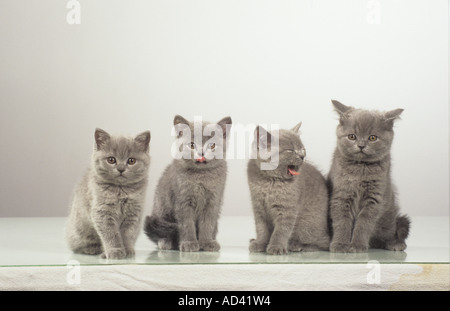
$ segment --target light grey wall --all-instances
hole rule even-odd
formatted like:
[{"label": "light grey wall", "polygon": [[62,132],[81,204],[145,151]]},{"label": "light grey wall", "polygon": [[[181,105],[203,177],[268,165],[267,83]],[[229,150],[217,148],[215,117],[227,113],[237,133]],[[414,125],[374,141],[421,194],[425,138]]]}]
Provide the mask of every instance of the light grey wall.
[{"label": "light grey wall", "polygon": [[[397,125],[393,151],[393,173],[403,211],[413,215],[449,215],[448,20],[448,2],[444,0],[294,1],[205,1],[193,0],[143,1],[81,0],[81,25],[69,25],[66,20],[68,0],[49,1],[0,0],[0,216],[67,216],[72,189],[87,168],[92,150],[94,128],[100,127],[112,133],[135,134],[149,128],[152,133],[151,148],[152,164],[145,212],[150,213],[154,188],[164,168],[171,160],[171,127],[173,116],[178,113],[189,119],[200,116],[213,122],[229,114],[235,123],[246,125],[252,123],[278,124],[286,129],[303,120],[302,135],[308,156],[324,173],[328,171],[335,142],[334,134],[337,121],[330,102],[331,97],[352,106],[384,110],[401,107],[406,109]],[[230,160],[223,215],[252,215],[246,175],[246,160]],[[379,3],[379,15],[372,5]]]}]

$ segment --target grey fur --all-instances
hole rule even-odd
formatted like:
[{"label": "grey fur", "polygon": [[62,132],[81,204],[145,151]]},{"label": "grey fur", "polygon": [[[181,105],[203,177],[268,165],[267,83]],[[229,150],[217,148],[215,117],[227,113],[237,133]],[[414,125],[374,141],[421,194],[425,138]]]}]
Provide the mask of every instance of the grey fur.
[{"label": "grey fur", "polygon": [[[255,131],[255,142],[257,146],[258,157],[249,160],[247,172],[255,221],[257,238],[250,240],[249,252],[266,252],[270,254],[286,254],[287,252],[328,250],[330,240],[327,221],[328,201],[328,194],[325,179],[319,171],[312,165],[304,161],[306,154],[298,132],[300,123],[291,130],[279,130],[279,141],[278,148],[272,146],[273,135],[258,125]],[[261,170],[261,164],[270,160],[259,157],[261,147],[267,146],[272,154],[279,151],[279,166],[273,170]],[[288,165],[300,174],[296,176],[289,173]]]},{"label": "grey fur", "polygon": [[[410,222],[407,216],[399,215],[399,208],[396,202],[394,186],[390,180],[391,158],[390,151],[394,135],[393,124],[404,109],[398,109],[383,113],[348,107],[337,101],[333,100],[333,104],[340,117],[337,129],[337,144],[328,178],[329,187],[331,195],[330,204],[330,213],[333,235],[330,247],[330,252],[366,252],[369,247],[400,251],[406,248],[405,240],[408,236]],[[369,139],[373,134],[376,138],[372,137],[373,142]]]},{"label": "grey fur", "polygon": [[[166,168],[158,183],[155,193],[152,215],[146,217],[144,231],[151,240],[156,243],[160,249],[172,249],[186,252],[199,251],[219,251],[220,246],[216,239],[218,228],[218,221],[222,204],[227,172],[227,164],[225,159],[227,134],[226,127],[231,125],[232,121],[230,117],[226,117],[217,123],[221,128],[223,135],[203,135],[203,131],[209,123],[201,122],[202,134],[194,139],[194,124],[177,115],[174,119],[174,125],[184,124],[189,127],[191,135],[177,133],[176,143],[183,148],[195,141],[196,145],[189,152],[190,158],[174,159],[172,163]],[[214,158],[214,151],[223,151],[223,158]],[[207,144],[213,138],[215,142],[215,147],[213,151]],[[195,159],[203,155],[207,159],[200,163]]]},{"label": "grey fur", "polygon": [[[148,173],[150,162],[149,148],[150,132],[146,131],[133,138],[111,136],[106,132],[100,129],[95,130],[95,149],[93,153],[91,167],[76,189],[68,221],[66,225],[66,236],[69,246],[73,252],[92,255],[102,254],[102,258],[119,259],[134,256],[134,247],[141,225],[143,207],[147,185]],[[110,163],[107,161],[115,162],[109,157],[114,157],[116,163]],[[135,163],[130,159],[136,159]]]}]

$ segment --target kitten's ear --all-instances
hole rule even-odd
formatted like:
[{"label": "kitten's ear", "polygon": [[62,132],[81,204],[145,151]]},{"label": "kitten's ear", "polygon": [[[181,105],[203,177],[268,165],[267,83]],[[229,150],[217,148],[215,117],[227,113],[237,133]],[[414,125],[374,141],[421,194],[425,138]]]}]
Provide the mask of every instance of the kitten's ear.
[{"label": "kitten's ear", "polygon": [[393,126],[393,122],[397,119],[400,119],[400,114],[405,110],[400,108],[398,109],[392,110],[385,113],[384,112],[384,116],[383,116],[387,125],[391,127]]},{"label": "kitten's ear", "polygon": [[186,120],[186,119],[179,115],[176,115],[174,118],[173,122],[174,126],[177,131],[177,138],[183,136],[183,132],[182,130],[178,131],[179,130],[175,127],[179,124],[184,124],[188,126],[190,125],[190,122]]},{"label": "kitten's ear", "polygon": [[398,119],[400,118],[400,114],[405,110],[400,108],[398,109],[394,109],[396,110],[389,111],[384,114],[386,121]]},{"label": "kitten's ear", "polygon": [[174,117],[173,124],[175,125],[180,124],[184,124],[189,125],[190,123],[186,119],[179,115],[177,115]]},{"label": "kitten's ear", "polygon": [[331,100],[336,112],[339,114],[340,118],[340,122],[342,125],[342,122],[348,118],[348,117],[347,113],[354,108],[345,105],[336,100]]},{"label": "kitten's ear", "polygon": [[222,119],[217,123],[222,129],[223,137],[225,138],[227,135],[227,125],[231,125],[232,124],[232,120],[231,117],[228,116]]},{"label": "kitten's ear", "polygon": [[271,145],[271,134],[265,130],[262,126],[258,125],[256,128],[254,133],[257,149],[267,149],[267,147]]},{"label": "kitten's ear", "polygon": [[331,100],[332,103],[336,111],[341,114],[345,114],[347,112],[352,108],[348,106],[347,106],[336,100]]},{"label": "kitten's ear", "polygon": [[136,143],[139,145],[143,152],[149,152],[149,145],[151,137],[151,135],[150,131],[146,131],[136,136],[135,139]]},{"label": "kitten's ear", "polygon": [[302,124],[302,122],[299,123],[293,128],[292,129],[293,132],[297,134],[299,133],[299,130]]},{"label": "kitten's ear", "polygon": [[97,128],[96,128],[94,136],[95,138],[96,146],[96,150],[100,150],[108,143],[110,139],[110,135],[105,131],[101,129]]}]

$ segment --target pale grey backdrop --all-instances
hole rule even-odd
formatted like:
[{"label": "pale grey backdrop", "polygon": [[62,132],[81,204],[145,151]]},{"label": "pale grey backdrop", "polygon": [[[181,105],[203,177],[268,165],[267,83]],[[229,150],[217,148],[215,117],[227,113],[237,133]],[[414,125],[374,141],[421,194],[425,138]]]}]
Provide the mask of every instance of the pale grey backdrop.
[{"label": "pale grey backdrop", "polygon": [[[154,188],[164,168],[171,160],[171,122],[176,113],[192,120],[195,115],[214,122],[229,114],[237,124],[275,123],[283,127],[291,127],[303,120],[302,135],[308,156],[324,173],[328,171],[335,142],[334,132],[337,121],[330,102],[331,97],[349,105],[382,110],[406,108],[401,121],[397,122],[393,153],[393,173],[403,211],[413,215],[449,215],[449,150],[448,69],[449,13],[447,0],[371,0],[333,1],[329,0],[225,1],[208,0],[126,1],[81,0],[81,25],[69,25],[66,20],[68,1],[0,0],[0,216],[67,216],[72,190],[88,166],[93,146],[94,128],[100,127],[112,133],[136,134],[147,129],[152,131],[151,150],[152,161],[146,208],[146,213],[150,213]],[[252,215],[246,175],[246,160],[230,160],[223,215]]]}]

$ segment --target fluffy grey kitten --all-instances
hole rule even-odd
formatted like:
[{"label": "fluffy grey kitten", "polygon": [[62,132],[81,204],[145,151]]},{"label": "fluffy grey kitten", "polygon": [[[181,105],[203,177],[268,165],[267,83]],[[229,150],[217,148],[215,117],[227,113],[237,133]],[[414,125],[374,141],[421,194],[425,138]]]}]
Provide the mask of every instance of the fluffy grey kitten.
[{"label": "fluffy grey kitten", "polygon": [[[218,231],[218,221],[222,203],[227,172],[227,165],[225,160],[227,131],[227,125],[231,126],[232,121],[230,117],[226,117],[216,124],[201,122],[190,122],[178,115],[173,118],[177,136],[175,143],[181,150],[184,158],[175,158],[171,164],[166,168],[158,183],[155,193],[152,215],[146,217],[144,231],[151,240],[156,243],[160,249],[168,250],[172,249],[186,252],[199,251],[217,251],[221,248],[215,237]],[[180,130],[184,126],[184,130]]]},{"label": "fluffy grey kitten", "polygon": [[386,112],[369,111],[346,106],[337,101],[333,100],[333,104],[340,117],[337,129],[337,144],[328,178],[331,195],[330,204],[330,212],[333,236],[330,246],[330,252],[366,252],[369,247],[400,251],[406,248],[405,240],[408,236],[410,222],[407,216],[399,216],[399,208],[396,202],[394,186],[390,180],[391,158],[390,151],[394,135],[393,128],[394,121],[399,117],[404,109],[397,109]]},{"label": "fluffy grey kitten", "polygon": [[[249,160],[247,172],[255,221],[257,238],[250,240],[249,252],[266,252],[273,255],[285,254],[289,252],[328,250],[330,239],[328,231],[328,193],[325,179],[315,167],[305,161],[306,152],[299,136],[300,123],[291,130],[279,130],[278,145],[274,144],[275,134],[268,132],[259,125],[255,131],[255,142],[258,155],[255,159]],[[270,170],[261,170],[261,165],[268,162],[269,158],[260,156],[262,150],[268,150],[272,156],[278,152],[279,162],[277,168]]]},{"label": "fluffy grey kitten", "polygon": [[149,150],[150,132],[146,131],[133,138],[118,136],[111,136],[106,132],[100,129],[95,130],[95,149],[93,153],[91,167],[76,189],[68,221],[66,227],[66,235],[69,245],[73,252],[91,255],[102,254],[102,258],[119,259],[134,256],[134,245],[141,227],[141,222],[143,207],[147,185],[148,172],[150,161]]}]

